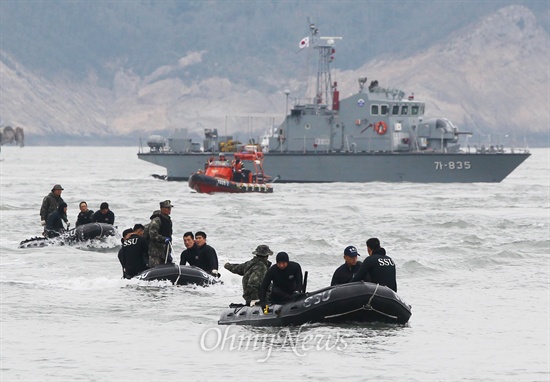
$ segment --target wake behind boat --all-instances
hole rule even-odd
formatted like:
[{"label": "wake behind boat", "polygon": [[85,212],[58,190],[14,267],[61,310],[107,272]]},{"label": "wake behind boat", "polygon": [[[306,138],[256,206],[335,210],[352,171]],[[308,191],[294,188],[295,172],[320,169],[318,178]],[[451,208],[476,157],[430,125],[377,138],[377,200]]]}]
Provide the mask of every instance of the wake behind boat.
[{"label": "wake behind boat", "polygon": [[42,236],[35,237],[25,240],[20,243],[18,248],[27,248],[51,246],[74,245],[88,241],[91,243],[100,243],[105,241],[109,237],[116,236],[116,229],[112,225],[105,223],[91,223],[87,224],[84,224],[64,232],[60,236],[49,238]]},{"label": "wake behind boat", "polygon": [[222,313],[218,325],[231,325],[229,324],[260,326],[278,326],[301,325],[307,323],[380,322],[402,324],[406,324],[411,316],[411,307],[404,302],[395,292],[388,287],[366,282],[351,283],[333,286],[302,295],[293,301],[280,305],[271,305],[267,313],[261,306],[240,306],[227,309]]},{"label": "wake behind boat", "polygon": [[[232,193],[273,193],[273,186],[267,182],[271,178],[264,173],[263,164],[264,153],[257,151],[256,145],[245,145],[242,152],[235,152],[234,157],[235,165],[226,160],[211,161],[206,169],[205,173],[199,172],[192,174],[188,181],[189,187],[200,193],[213,193],[217,192]],[[247,164],[251,169],[245,168]]]},{"label": "wake behind boat", "polygon": [[[470,133],[461,131],[447,118],[425,118],[425,101],[417,100],[414,95],[393,87],[384,86],[374,79],[368,83],[366,77],[358,78],[359,90],[348,97],[341,99],[336,80],[332,80],[330,66],[336,56],[335,44],[341,37],[321,37],[315,25],[310,24],[310,35],[299,48],[317,50],[317,87],[313,98],[296,99],[284,121],[262,141],[265,164],[271,174],[276,174],[282,183],[335,182],[397,182],[442,183],[500,182],[531,155],[526,149],[505,149],[502,145],[489,142],[466,148],[460,147],[459,138]],[[178,129],[167,141],[158,135],[149,139],[150,152],[138,152],[138,158],[167,168],[167,180],[186,180],[211,155],[222,150],[230,137],[220,137],[209,129],[205,129],[205,138],[202,145],[191,140],[186,129]],[[285,91],[287,102],[290,91]]]},{"label": "wake behind boat", "polygon": [[197,284],[195,285],[205,286],[215,284],[221,282],[216,278],[210,275],[198,267],[174,264],[161,264],[156,267],[146,270],[134,277],[137,279],[147,281],[155,281],[153,280],[161,281],[165,280],[169,281],[173,284],[178,285]]}]

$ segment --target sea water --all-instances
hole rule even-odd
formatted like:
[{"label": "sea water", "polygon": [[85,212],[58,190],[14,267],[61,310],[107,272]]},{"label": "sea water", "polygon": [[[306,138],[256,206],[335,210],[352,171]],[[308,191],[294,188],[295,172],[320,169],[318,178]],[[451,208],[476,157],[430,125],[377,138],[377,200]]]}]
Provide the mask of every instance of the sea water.
[{"label": "sea water", "polygon": [[[422,381],[549,381],[549,355],[550,149],[539,149],[501,184],[426,184],[396,183],[275,184],[274,194],[208,195],[194,193],[185,182],[168,182],[152,178],[151,173],[164,173],[164,169],[137,159],[137,147],[4,147],[1,154],[0,223],[1,350],[0,380],[23,381],[278,380],[342,381],[347,380]],[[397,265],[398,293],[413,309],[408,325],[364,324],[327,325],[311,324],[290,328],[258,328],[216,325],[227,304],[242,301],[241,278],[224,270],[223,263],[247,261],[258,244],[267,244],[274,252],[285,251],[308,272],[308,292],[330,285],[332,273],[343,261],[343,249],[355,244],[363,260],[367,254],[365,240],[377,236]],[[41,234],[39,211],[42,200],[54,184],[61,184],[73,227],[81,200],[85,200],[94,211],[106,200],[115,214],[119,232],[138,223],[147,223],[161,200],[170,199],[173,205],[174,248],[176,259],[183,248],[183,232],[205,230],[208,243],[217,250],[223,284],[205,288],[121,279],[121,268],[117,258],[118,238],[100,247],[54,247],[18,249],[19,241]]]}]

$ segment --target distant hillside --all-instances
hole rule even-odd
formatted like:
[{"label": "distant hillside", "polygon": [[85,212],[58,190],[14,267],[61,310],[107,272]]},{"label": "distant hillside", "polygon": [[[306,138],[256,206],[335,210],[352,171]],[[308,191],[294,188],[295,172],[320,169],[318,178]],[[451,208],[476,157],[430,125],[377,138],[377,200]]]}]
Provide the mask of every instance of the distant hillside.
[{"label": "distant hillside", "polygon": [[[479,13],[496,10],[467,24],[464,20],[472,16],[471,7],[457,7],[454,2],[397,2],[367,3],[364,14],[350,10],[355,1],[331,2],[321,10],[317,2],[267,2],[263,3],[237,2],[234,9],[222,11],[222,5],[211,11],[198,3],[161,2],[141,3],[134,9],[126,3],[70,2],[66,10],[55,2],[38,2],[40,8],[47,3],[57,10],[46,12],[45,17],[57,17],[50,33],[35,35],[37,42],[28,41],[28,30],[44,31],[30,22],[26,33],[19,25],[7,39],[5,18],[26,15],[38,18],[26,1],[20,8],[12,1],[1,1],[0,92],[0,123],[25,127],[27,144],[69,142],[73,144],[136,144],[138,136],[185,126],[199,136],[204,128],[216,128],[243,135],[259,134],[281,121],[285,111],[285,88],[292,90],[288,101],[307,95],[306,78],[313,72],[304,69],[308,58],[307,51],[298,52],[298,41],[307,35],[306,15],[299,6],[306,4],[323,17],[313,18],[323,35],[343,36],[336,46],[336,79],[344,97],[357,90],[357,77],[367,76],[389,86],[399,87],[427,102],[427,114],[450,117],[463,130],[473,131],[481,137],[512,134],[519,138],[526,133],[548,140],[549,36],[545,24],[539,22],[545,11],[540,2],[522,2],[532,7],[514,6],[496,9],[495,5],[519,2],[480,2]],[[74,36],[66,32],[67,22],[61,19],[60,13],[65,12],[79,22],[81,31]],[[169,34],[162,26],[171,7],[174,12],[169,21],[182,29],[178,35],[173,28]],[[408,17],[428,8],[427,4],[433,5],[429,18]],[[113,40],[113,29],[126,38]],[[186,34],[191,24],[200,32]],[[158,49],[168,49],[169,55],[158,54]],[[43,66],[37,54],[29,45],[41,52]],[[329,10],[343,17],[328,17]],[[92,27],[83,18],[96,20]],[[531,10],[541,8],[537,18]],[[273,17],[264,17],[266,12],[273,12]],[[147,10],[152,14],[145,22]],[[110,30],[107,22],[115,24]],[[150,49],[148,58],[144,51]]]}]

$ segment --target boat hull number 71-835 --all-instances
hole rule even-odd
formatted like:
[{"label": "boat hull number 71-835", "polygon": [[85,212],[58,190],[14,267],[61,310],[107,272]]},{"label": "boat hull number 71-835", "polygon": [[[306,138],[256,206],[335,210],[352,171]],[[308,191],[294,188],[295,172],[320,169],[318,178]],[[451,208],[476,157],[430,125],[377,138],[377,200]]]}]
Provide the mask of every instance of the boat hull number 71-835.
[{"label": "boat hull number 71-835", "polygon": [[446,162],[436,161],[434,162],[435,166],[435,170],[441,170],[445,169],[454,170],[467,170],[471,169],[471,165],[470,161],[452,161]]}]

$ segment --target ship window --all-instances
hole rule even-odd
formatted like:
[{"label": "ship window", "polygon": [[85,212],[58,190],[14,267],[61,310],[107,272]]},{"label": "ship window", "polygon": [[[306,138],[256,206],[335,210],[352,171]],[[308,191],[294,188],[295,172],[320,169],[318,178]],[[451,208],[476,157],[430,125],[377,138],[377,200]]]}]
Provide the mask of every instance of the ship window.
[{"label": "ship window", "polygon": [[379,105],[373,105],[375,104],[371,105],[371,115],[379,115]]},{"label": "ship window", "polygon": [[424,105],[421,105],[420,110],[420,115],[424,115]]},{"label": "ship window", "polygon": [[388,115],[389,111],[389,106],[387,105],[381,105],[381,115]]},{"label": "ship window", "polygon": [[418,115],[419,111],[419,106],[417,105],[413,105],[415,106],[411,106],[411,114],[414,115]]},{"label": "ship window", "polygon": [[399,113],[399,106],[397,105],[393,105],[392,110],[392,115],[398,115]]},{"label": "ship window", "polygon": [[408,107],[407,105],[403,105],[401,109],[401,115],[407,115],[408,113]]}]

